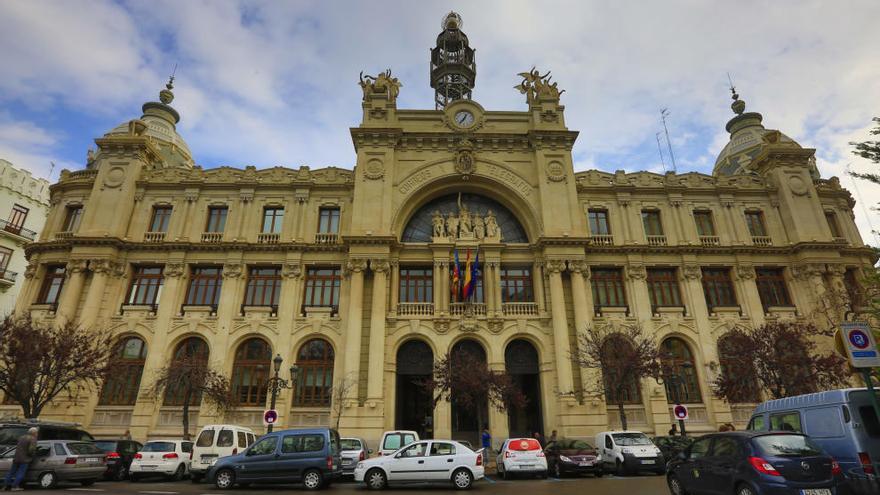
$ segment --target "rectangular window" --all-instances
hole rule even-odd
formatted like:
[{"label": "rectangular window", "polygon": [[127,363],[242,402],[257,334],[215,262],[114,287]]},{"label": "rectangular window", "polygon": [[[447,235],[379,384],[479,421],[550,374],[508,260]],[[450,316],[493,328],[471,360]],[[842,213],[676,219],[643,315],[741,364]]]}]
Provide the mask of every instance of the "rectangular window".
[{"label": "rectangular window", "polygon": [[319,213],[319,222],[318,233],[339,233],[340,208],[320,208]]},{"label": "rectangular window", "polygon": [[762,304],[765,309],[771,306],[791,306],[791,301],[789,296],[785,279],[781,268],[756,268],[756,282]]},{"label": "rectangular window", "polygon": [[502,303],[529,302],[535,302],[531,269],[528,267],[502,267],[500,271],[500,283],[502,299]]},{"label": "rectangular window", "polygon": [[729,268],[702,268],[702,280],[706,301],[710,310],[715,307],[728,307],[737,306],[737,301],[731,277]]},{"label": "rectangular window", "polygon": [[433,272],[431,268],[400,268],[399,273],[399,288],[400,302],[405,303],[429,303],[433,302]]},{"label": "rectangular window", "polygon": [[745,211],[745,217],[749,231],[751,236],[756,237],[768,236],[765,225],[762,211]]},{"label": "rectangular window", "polygon": [[651,236],[659,236],[664,235],[659,210],[643,210],[642,215],[643,223],[646,235]]},{"label": "rectangular window", "polygon": [[711,211],[702,210],[704,211],[694,211],[693,213],[698,235],[701,236],[714,236],[716,235]]},{"label": "rectangular window", "polygon": [[263,216],[262,233],[281,233],[284,211],[283,207],[266,207],[263,212]]},{"label": "rectangular window", "polygon": [[81,205],[75,205],[66,207],[66,215],[62,230],[65,232],[75,232],[78,230],[81,220],[83,208]]},{"label": "rectangular window", "polygon": [[38,299],[38,303],[43,304],[57,304],[59,295],[63,286],[65,279],[66,267],[63,265],[50,265],[46,267],[46,271]]},{"label": "rectangular window", "polygon": [[647,282],[651,300],[652,307],[677,307],[682,306],[681,298],[676,270],[673,268],[649,268],[647,271]]},{"label": "rectangular window", "polygon": [[590,232],[593,235],[610,235],[610,228],[607,210],[601,209],[592,209],[588,211],[588,216]]},{"label": "rectangular window", "polygon": [[149,232],[167,232],[173,207],[169,206],[154,206],[151,219]]},{"label": "rectangular window", "polygon": [[206,306],[218,306],[222,284],[222,269],[218,267],[192,267],[190,282],[186,299],[185,305]]},{"label": "rectangular window", "polygon": [[339,300],[339,294],[341,279],[341,272],[339,268],[309,268],[306,275],[305,286],[304,306],[309,307],[337,307]]},{"label": "rectangular window", "polygon": [[249,306],[277,306],[279,301],[282,281],[280,268],[276,267],[251,267],[248,273],[248,277],[244,305]]},{"label": "rectangular window", "polygon": [[5,272],[11,259],[13,251],[10,249],[4,247],[0,247],[0,272]]},{"label": "rectangular window", "polygon": [[8,223],[8,228],[19,230],[24,226],[24,223],[29,211],[29,209],[18,204],[14,204],[12,209],[10,215]]},{"label": "rectangular window", "polygon": [[832,235],[832,237],[837,238],[843,237],[839,228],[836,215],[833,211],[826,211],[825,216],[826,220]]},{"label": "rectangular window", "polygon": [[773,431],[803,432],[799,413],[795,411],[796,412],[788,412],[770,415],[770,429]]},{"label": "rectangular window", "polygon": [[620,268],[594,268],[591,279],[594,302],[595,307],[623,307],[627,305],[622,269]]},{"label": "rectangular window", "polygon": [[153,305],[158,303],[163,283],[163,268],[159,267],[146,267],[140,266],[134,268],[127,304],[132,305]]},{"label": "rectangular window", "polygon": [[228,208],[224,206],[218,206],[216,207],[210,207],[208,211],[208,218],[205,232],[221,233],[224,232],[228,212]]}]

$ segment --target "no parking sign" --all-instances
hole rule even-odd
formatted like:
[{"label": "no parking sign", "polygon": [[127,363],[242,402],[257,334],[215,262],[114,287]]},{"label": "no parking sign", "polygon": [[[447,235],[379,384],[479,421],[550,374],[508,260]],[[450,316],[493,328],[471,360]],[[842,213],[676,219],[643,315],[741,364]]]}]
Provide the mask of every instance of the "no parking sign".
[{"label": "no parking sign", "polygon": [[264,419],[264,426],[274,425],[278,419],[278,415],[277,411],[273,409],[269,409],[264,412],[263,421]]},{"label": "no parking sign", "polygon": [[676,419],[682,421],[688,419],[688,410],[686,406],[680,404],[676,404],[673,409],[673,413]]},{"label": "no parking sign", "polygon": [[866,322],[843,322],[841,326],[844,344],[848,356],[853,367],[860,368],[867,368],[880,367],[880,353],[878,353],[877,346],[872,332],[869,326]]}]

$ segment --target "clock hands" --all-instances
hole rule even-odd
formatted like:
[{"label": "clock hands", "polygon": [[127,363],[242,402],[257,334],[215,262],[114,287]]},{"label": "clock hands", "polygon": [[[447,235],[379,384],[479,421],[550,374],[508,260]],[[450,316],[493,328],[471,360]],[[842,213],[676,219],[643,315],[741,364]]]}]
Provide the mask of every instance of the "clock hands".
[{"label": "clock hands", "polygon": [[468,115],[464,113],[461,113],[457,122],[459,124],[464,124],[468,117]]}]

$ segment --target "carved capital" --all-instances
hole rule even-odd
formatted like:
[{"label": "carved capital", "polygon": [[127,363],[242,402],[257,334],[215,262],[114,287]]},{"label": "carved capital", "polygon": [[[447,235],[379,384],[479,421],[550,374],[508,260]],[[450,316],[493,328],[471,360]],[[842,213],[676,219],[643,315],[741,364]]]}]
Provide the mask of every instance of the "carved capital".
[{"label": "carved capital", "polygon": [[756,275],[754,266],[749,265],[738,265],[736,268],[736,274],[739,280],[750,280],[755,279]]},{"label": "carved capital", "polygon": [[80,260],[70,260],[67,264],[65,273],[68,276],[74,274],[86,272],[88,264],[88,260],[78,259]]},{"label": "carved capital", "polygon": [[545,263],[545,268],[548,272],[552,274],[556,274],[560,273],[565,270],[566,264],[564,260],[547,260]]},{"label": "carved capital", "polygon": [[37,268],[37,264],[32,262],[27,267],[24,273],[25,278],[30,279],[32,279],[36,274]]},{"label": "carved capital", "polygon": [[635,280],[643,280],[647,278],[647,273],[645,265],[627,265],[627,275],[630,279]]},{"label": "carved capital", "polygon": [[127,268],[127,264],[119,262],[110,262],[109,272],[110,276],[116,278],[121,278],[125,276]]},{"label": "carved capital", "polygon": [[196,189],[187,189],[184,193],[184,197],[185,201],[190,202],[194,202],[198,200],[199,195],[199,191]]},{"label": "carved capital", "polygon": [[568,263],[568,267],[571,272],[586,277],[590,277],[590,268],[585,260],[570,260]]},{"label": "carved capital", "polygon": [[108,274],[111,270],[111,261],[104,259],[100,259],[98,260],[92,260],[89,265],[91,271],[97,274]]},{"label": "carved capital", "polygon": [[732,208],[734,205],[734,201],[731,199],[722,199],[721,201],[721,205],[726,208]]},{"label": "carved capital", "polygon": [[243,266],[239,263],[226,263],[223,267],[223,277],[226,278],[232,279],[241,277],[243,272]]},{"label": "carved capital", "polygon": [[348,276],[352,273],[361,273],[366,270],[368,261],[367,259],[357,258],[350,258],[346,263],[344,269],[346,276]]},{"label": "carved capital", "polygon": [[282,268],[282,275],[287,278],[292,279],[298,279],[302,276],[303,272],[302,265],[298,263],[285,263]]},{"label": "carved capital", "polygon": [[185,270],[185,264],[177,262],[169,262],[171,263],[166,263],[163,272],[163,276],[167,278],[178,278],[182,276]]},{"label": "carved capital", "polygon": [[374,272],[379,273],[387,273],[390,268],[390,262],[386,259],[372,259],[370,262],[370,267]]},{"label": "carved capital", "polygon": [[811,263],[800,263],[792,266],[791,271],[794,277],[799,280],[807,280],[813,277],[821,277],[825,270],[825,266],[821,264]]},{"label": "carved capital", "polygon": [[826,266],[829,274],[840,277],[844,276],[846,271],[846,266],[838,264],[830,264]]},{"label": "carved capital", "polygon": [[699,265],[687,265],[682,268],[682,273],[685,279],[690,280],[697,280],[701,279],[702,275],[702,271]]}]

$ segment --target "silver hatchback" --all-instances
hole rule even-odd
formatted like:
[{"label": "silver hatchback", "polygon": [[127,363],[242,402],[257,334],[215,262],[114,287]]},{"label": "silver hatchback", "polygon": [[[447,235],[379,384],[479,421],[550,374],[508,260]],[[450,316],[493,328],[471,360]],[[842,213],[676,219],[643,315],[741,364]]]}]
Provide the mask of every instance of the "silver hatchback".
[{"label": "silver hatchback", "polygon": [[359,462],[365,460],[372,452],[372,450],[368,450],[366,444],[363,439],[357,438],[341,438],[340,441],[342,464],[342,472],[343,476],[354,476],[354,472],[355,468]]},{"label": "silver hatchback", "polygon": [[[102,477],[106,469],[106,453],[90,442],[67,440],[38,441],[35,456],[27,471],[24,483],[38,483],[41,488],[53,488],[61,481],[72,481],[79,482],[84,486],[89,486]],[[11,466],[16,449],[12,448],[0,453],[0,472],[8,472]]]}]

